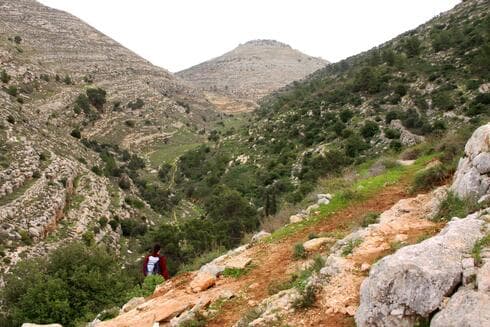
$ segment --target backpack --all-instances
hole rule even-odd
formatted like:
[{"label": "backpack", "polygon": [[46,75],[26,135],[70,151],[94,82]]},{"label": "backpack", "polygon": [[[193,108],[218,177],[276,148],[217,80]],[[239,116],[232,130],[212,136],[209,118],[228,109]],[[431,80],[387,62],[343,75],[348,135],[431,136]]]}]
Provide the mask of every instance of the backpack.
[{"label": "backpack", "polygon": [[159,275],[161,274],[160,259],[159,257],[159,260],[155,262],[155,265],[154,263],[152,274],[155,275]]}]

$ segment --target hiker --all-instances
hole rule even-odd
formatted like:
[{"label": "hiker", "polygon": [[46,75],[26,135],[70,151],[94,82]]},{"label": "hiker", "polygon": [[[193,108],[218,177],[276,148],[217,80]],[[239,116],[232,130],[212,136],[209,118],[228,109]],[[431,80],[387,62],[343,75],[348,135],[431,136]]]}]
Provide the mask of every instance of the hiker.
[{"label": "hiker", "polygon": [[145,276],[159,274],[163,276],[167,281],[170,277],[167,268],[166,262],[166,258],[162,255],[160,255],[160,244],[155,244],[151,253],[151,254],[147,255],[144,261],[143,268],[143,272]]}]

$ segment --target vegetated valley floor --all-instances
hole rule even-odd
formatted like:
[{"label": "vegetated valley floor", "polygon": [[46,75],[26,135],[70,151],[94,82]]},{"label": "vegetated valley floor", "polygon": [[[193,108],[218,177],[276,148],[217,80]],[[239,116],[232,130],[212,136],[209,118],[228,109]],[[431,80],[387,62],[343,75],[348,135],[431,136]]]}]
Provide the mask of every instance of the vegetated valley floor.
[{"label": "vegetated valley floor", "polygon": [[[224,304],[217,315],[208,321],[207,325],[216,327],[231,326],[251,310],[253,306],[269,296],[268,287],[272,282],[287,281],[295,270],[299,268],[299,263],[293,259],[293,248],[296,243],[307,241],[309,233],[328,233],[343,232],[348,233],[351,227],[359,225],[364,215],[369,212],[382,212],[388,209],[401,199],[408,197],[407,191],[413,174],[413,169],[409,169],[397,183],[384,186],[363,200],[356,201],[344,208],[321,217],[317,217],[316,222],[301,229],[292,232],[278,239],[256,245],[251,253],[253,268],[246,274],[236,280],[241,290],[245,290],[246,295],[238,297]],[[328,314],[324,312],[320,315],[315,310],[315,306],[304,313],[303,318],[316,325],[338,327],[355,325],[352,318],[342,314]],[[182,275],[181,285],[185,285],[189,275]],[[435,234],[438,230],[430,230],[423,233]],[[411,235],[414,240],[420,236],[421,230],[418,235]],[[379,258],[371,258],[371,262],[375,262]]]}]

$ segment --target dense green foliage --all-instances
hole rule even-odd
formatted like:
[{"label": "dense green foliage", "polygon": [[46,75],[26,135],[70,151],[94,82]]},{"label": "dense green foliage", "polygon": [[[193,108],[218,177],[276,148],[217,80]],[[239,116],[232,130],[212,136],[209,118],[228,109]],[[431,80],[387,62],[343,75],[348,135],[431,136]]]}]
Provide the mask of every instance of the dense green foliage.
[{"label": "dense green foliage", "polygon": [[114,255],[101,248],[89,247],[76,243],[55,250],[48,258],[31,259],[21,262],[6,276],[6,285],[2,292],[2,299],[10,321],[13,326],[19,325],[26,321],[41,323],[60,323],[64,326],[75,326],[78,322],[92,320],[96,313],[116,305],[121,305],[127,298],[126,292],[128,287],[132,282],[120,269],[120,264]]}]

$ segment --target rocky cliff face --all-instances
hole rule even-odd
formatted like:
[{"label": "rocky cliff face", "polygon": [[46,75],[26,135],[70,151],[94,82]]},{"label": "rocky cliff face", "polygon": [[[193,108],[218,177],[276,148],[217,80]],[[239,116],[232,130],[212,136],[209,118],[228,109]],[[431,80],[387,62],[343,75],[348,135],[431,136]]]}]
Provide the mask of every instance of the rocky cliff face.
[{"label": "rocky cliff face", "polygon": [[177,73],[179,77],[202,90],[227,95],[232,97],[255,101],[277,89],[296,80],[300,79],[325,66],[328,62],[320,58],[315,58],[304,54],[283,43],[271,40],[254,40],[240,45],[233,50],[221,56]]}]

